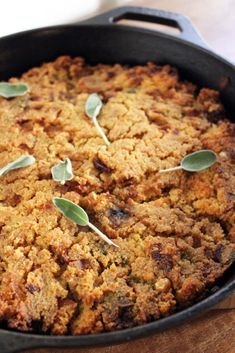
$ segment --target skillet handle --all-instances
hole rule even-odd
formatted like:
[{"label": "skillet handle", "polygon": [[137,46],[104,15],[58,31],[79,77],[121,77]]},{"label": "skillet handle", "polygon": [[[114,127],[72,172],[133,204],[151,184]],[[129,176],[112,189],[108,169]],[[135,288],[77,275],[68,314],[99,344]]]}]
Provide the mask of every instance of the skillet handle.
[{"label": "skillet handle", "polygon": [[104,13],[94,17],[86,20],[82,22],[83,24],[96,25],[114,24],[120,20],[124,19],[135,20],[139,20],[145,22],[160,24],[179,29],[180,31],[179,35],[175,35],[178,37],[203,47],[208,48],[208,45],[204,41],[189,19],[186,16],[171,12],[160,10],[141,7],[130,7],[122,7],[116,8]]}]

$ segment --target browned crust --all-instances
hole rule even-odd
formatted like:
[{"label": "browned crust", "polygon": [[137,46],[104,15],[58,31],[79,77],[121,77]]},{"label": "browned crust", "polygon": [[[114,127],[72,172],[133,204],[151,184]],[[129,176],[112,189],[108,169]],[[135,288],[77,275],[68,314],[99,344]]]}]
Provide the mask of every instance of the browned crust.
[{"label": "browned crust", "polygon": [[[35,156],[37,163],[31,167],[11,172],[0,179],[0,320],[6,321],[9,327],[24,331],[37,330],[54,334],[80,334],[106,331],[135,326],[168,315],[182,306],[193,304],[219,278],[232,262],[234,255],[235,224],[234,219],[235,181],[234,170],[235,158],[234,125],[227,121],[218,92],[204,88],[197,93],[195,85],[180,80],[176,69],[167,66],[159,67],[152,63],[131,68],[118,65],[105,65],[89,66],[80,58],[71,58],[66,56],[27,72],[19,80],[27,82],[32,89],[27,95],[10,100],[0,99],[0,168],[22,154],[29,153]],[[119,244],[119,249],[111,248],[86,228],[80,228],[62,216],[52,205],[52,196],[63,196],[79,204],[87,210],[92,221],[111,238]],[[218,155],[218,162],[208,170],[196,174],[180,172],[158,174],[159,169],[177,165],[185,154],[203,148],[213,149]],[[112,144],[106,147],[89,119],[84,115],[84,106],[88,93],[98,92],[105,103],[98,120]],[[60,160],[69,157],[73,164],[75,178],[63,186],[51,180],[50,168]]]}]

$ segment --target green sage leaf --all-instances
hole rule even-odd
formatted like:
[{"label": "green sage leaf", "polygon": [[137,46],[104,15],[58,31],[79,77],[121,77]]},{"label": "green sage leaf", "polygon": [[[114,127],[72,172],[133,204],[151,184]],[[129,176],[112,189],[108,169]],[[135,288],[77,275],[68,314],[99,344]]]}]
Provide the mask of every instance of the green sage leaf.
[{"label": "green sage leaf", "polygon": [[94,93],[90,95],[89,96],[87,100],[85,105],[85,109],[86,115],[92,119],[96,119],[99,114],[101,110],[102,106],[103,105],[101,100],[98,94]]},{"label": "green sage leaf", "polygon": [[31,165],[35,163],[35,158],[31,155],[23,155],[14,161],[10,163],[1,169],[0,170],[0,176],[2,176],[12,170],[23,168]]},{"label": "green sage leaf", "polygon": [[89,96],[85,105],[85,111],[86,115],[92,119],[95,126],[101,136],[107,145],[110,145],[110,143],[104,132],[100,126],[97,120],[97,116],[98,116],[101,110],[103,104],[98,94],[94,93],[90,95]]},{"label": "green sage leaf", "polygon": [[161,170],[158,172],[162,173],[182,169],[186,171],[193,172],[198,172],[206,169],[210,167],[216,162],[217,158],[217,156],[215,152],[211,150],[200,150],[195,152],[194,152],[185,156],[181,161],[180,165],[175,167],[170,168]]},{"label": "green sage leaf", "polygon": [[58,164],[52,167],[51,170],[52,175],[53,179],[54,180],[61,183],[63,185],[64,185],[66,181],[72,180],[74,176],[73,175],[72,166],[71,162],[69,158],[66,158],[65,161],[62,161]]},{"label": "green sage leaf", "polygon": [[208,168],[212,166],[216,161],[217,160],[217,156],[215,152],[210,150],[200,150],[187,155],[182,159],[181,164],[182,169],[186,171],[194,172],[198,172]]},{"label": "green sage leaf", "polygon": [[0,82],[0,96],[4,97],[5,98],[11,98],[24,95],[25,94],[29,91],[29,87],[27,84],[23,83],[19,83],[15,84],[6,82]]},{"label": "green sage leaf", "polygon": [[89,219],[87,214],[82,207],[79,206],[74,203],[68,199],[55,197],[53,200],[54,205],[63,213],[63,215],[77,224],[81,226],[87,226],[89,222]]},{"label": "green sage leaf", "polygon": [[91,228],[94,231],[106,242],[110,245],[112,245],[116,247],[119,247],[95,226],[91,223],[89,222],[89,218],[87,214],[83,208],[77,205],[68,199],[55,197],[53,200],[54,205],[58,208],[63,215],[72,221],[81,226],[87,226]]}]

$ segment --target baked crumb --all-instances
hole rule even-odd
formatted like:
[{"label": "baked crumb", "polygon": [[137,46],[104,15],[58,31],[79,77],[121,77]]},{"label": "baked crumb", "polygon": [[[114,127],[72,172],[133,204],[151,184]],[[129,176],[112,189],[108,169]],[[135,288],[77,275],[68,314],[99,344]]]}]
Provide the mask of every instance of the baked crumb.
[{"label": "baked crumb", "polygon": [[[0,97],[0,168],[23,154],[33,154],[37,163],[27,168],[12,171],[0,178],[0,320],[7,322],[8,327],[24,331],[44,332],[56,335],[70,334],[74,335],[95,333],[131,327],[158,319],[195,302],[220,277],[233,261],[235,252],[235,175],[234,171],[235,157],[234,125],[227,120],[218,92],[205,88],[199,90],[191,83],[180,80],[177,70],[169,66],[158,66],[152,63],[141,66],[130,67],[118,65],[87,65],[82,58],[65,56],[27,72],[20,78],[12,78],[11,82],[23,81],[29,84],[30,92],[24,96],[8,100]],[[51,202],[54,196],[67,198],[85,208],[93,223],[119,245],[118,249],[109,246],[87,228],[79,227],[61,215]],[[199,173],[176,172],[159,174],[159,170],[178,165],[183,156],[198,149],[210,149],[218,153],[218,162],[209,169]],[[112,144],[107,147],[84,111],[86,99],[93,92],[98,92],[104,103],[98,122]],[[72,161],[75,178],[64,185],[52,181],[50,168],[66,157]]]}]

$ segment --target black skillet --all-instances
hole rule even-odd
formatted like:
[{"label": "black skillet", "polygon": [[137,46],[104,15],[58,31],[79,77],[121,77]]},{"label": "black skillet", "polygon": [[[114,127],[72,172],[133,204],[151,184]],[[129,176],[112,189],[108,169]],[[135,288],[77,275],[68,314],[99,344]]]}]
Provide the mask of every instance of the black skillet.
[{"label": "black skillet", "polygon": [[[221,95],[224,104],[231,120],[235,121],[235,66],[211,51],[203,41],[188,19],[178,14],[151,9],[131,7],[122,7],[111,11],[78,24],[58,26],[33,30],[8,36],[0,39],[0,81],[15,75],[19,75],[31,67],[39,65],[43,62],[53,60],[60,55],[84,56],[89,63],[100,63],[143,64],[149,61],[154,61],[160,64],[167,63],[178,67],[182,76],[201,86],[206,86],[221,90]],[[231,267],[217,285],[217,290],[198,303],[190,307],[163,319],[134,328],[106,333],[73,337],[67,336],[53,336],[14,332],[2,327],[0,331],[0,353],[11,353],[35,347],[79,347],[105,345],[111,345],[153,334],[190,320],[195,316],[203,313],[234,291],[235,285],[234,267]],[[157,31],[129,26],[119,25],[115,22],[122,19],[129,19],[162,24],[179,29],[181,33],[177,36],[173,36]],[[226,84],[221,89],[221,82]]]}]

